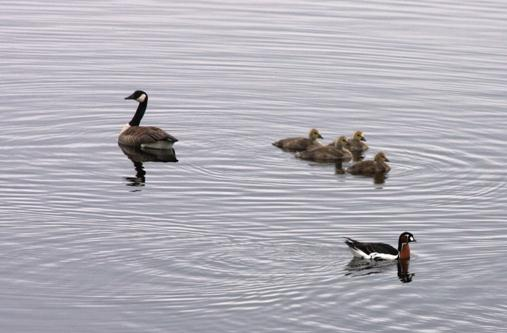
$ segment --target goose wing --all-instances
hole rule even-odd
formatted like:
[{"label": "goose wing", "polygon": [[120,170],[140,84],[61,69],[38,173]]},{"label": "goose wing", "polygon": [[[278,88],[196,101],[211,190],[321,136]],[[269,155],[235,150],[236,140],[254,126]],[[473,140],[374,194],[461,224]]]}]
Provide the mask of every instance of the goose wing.
[{"label": "goose wing", "polygon": [[134,145],[149,144],[161,141],[177,142],[178,140],[173,136],[169,134],[163,130],[157,127],[151,126],[132,126],[123,132],[120,136],[120,143],[130,145]]},{"label": "goose wing", "polygon": [[351,249],[360,251],[367,255],[374,253],[381,253],[385,254],[394,255],[394,256],[398,255],[398,250],[388,244],[382,243],[375,243],[361,242],[354,240],[350,238],[346,238],[345,242]]}]

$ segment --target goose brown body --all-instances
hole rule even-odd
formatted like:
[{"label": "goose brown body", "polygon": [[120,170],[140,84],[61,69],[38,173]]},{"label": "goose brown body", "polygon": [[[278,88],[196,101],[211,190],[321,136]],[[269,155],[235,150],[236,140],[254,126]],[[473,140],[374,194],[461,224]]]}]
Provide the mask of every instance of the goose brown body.
[{"label": "goose brown body", "polygon": [[318,140],[323,138],[317,129],[311,129],[307,138],[301,137],[288,138],[279,140],[273,143],[273,145],[287,151],[296,152],[303,151],[322,146]]},{"label": "goose brown body", "polygon": [[389,172],[391,168],[386,162],[389,161],[386,156],[383,152],[378,152],[376,155],[374,160],[361,161],[353,165],[347,169],[347,173],[348,172],[354,175],[372,176],[385,174]]},{"label": "goose brown body", "polygon": [[351,152],[344,147],[346,144],[346,137],[342,136],[342,137],[336,139],[333,145],[322,146],[311,149],[305,151],[299,152],[294,156],[305,160],[309,160],[319,162],[339,162],[337,161],[347,162],[351,160],[352,156]]},{"label": "goose brown body", "polygon": [[118,139],[118,143],[122,145],[141,148],[162,149],[168,149],[172,148],[172,144],[178,141],[175,137],[169,134],[160,128],[152,126],[139,126],[146,110],[148,101],[148,96],[144,91],[138,90],[124,99],[133,99],[140,103],[132,119],[120,133]]},{"label": "goose brown body", "polygon": [[147,145],[154,144],[161,141],[167,141],[171,143],[178,141],[177,139],[160,128],[152,126],[130,126],[125,130],[121,133],[118,139],[118,143],[129,146],[135,146],[140,147],[143,145]]}]

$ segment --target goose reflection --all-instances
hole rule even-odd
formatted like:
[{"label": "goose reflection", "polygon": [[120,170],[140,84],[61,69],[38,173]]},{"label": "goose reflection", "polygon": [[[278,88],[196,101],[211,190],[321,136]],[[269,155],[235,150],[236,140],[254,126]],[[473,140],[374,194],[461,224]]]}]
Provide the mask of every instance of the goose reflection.
[{"label": "goose reflection", "polygon": [[135,176],[131,177],[125,177],[125,180],[127,180],[127,186],[137,187],[141,187],[145,185],[146,179],[146,172],[143,163],[146,162],[178,162],[174,148],[168,149],[141,149],[130,146],[127,146],[119,144],[119,146],[122,151],[133,163],[136,172]]},{"label": "goose reflection", "polygon": [[409,273],[409,266],[410,260],[404,260],[402,259],[394,261],[381,261],[367,260],[360,258],[355,257],[346,265],[345,269],[346,271],[345,276],[360,277],[375,274],[384,273],[392,270],[393,267],[396,263],[397,267],[397,276],[399,280],[403,283],[407,283],[411,282],[415,273]]},{"label": "goose reflection", "polygon": [[409,270],[410,260],[408,259],[399,259],[397,262],[398,277],[400,281],[404,283],[408,283],[412,281],[412,279],[415,274],[416,273],[410,273]]}]

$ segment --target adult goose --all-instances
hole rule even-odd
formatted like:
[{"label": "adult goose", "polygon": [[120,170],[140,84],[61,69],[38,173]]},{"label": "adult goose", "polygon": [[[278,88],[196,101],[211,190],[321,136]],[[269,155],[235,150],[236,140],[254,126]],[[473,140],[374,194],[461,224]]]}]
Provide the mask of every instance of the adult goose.
[{"label": "adult goose", "polygon": [[406,260],[410,259],[410,250],[409,243],[416,241],[413,235],[409,232],[404,232],[399,236],[398,245],[398,249],[395,248],[388,244],[382,243],[369,243],[357,241],[347,237],[345,242],[355,257],[372,260]]},{"label": "adult goose", "polygon": [[152,126],[140,126],[140,123],[145,113],[148,102],[148,96],[146,92],[138,90],[124,99],[129,99],[136,100],[139,104],[135,113],[132,119],[128,124],[124,126],[119,135],[118,142],[120,145],[131,146],[138,148],[159,149],[171,149],[173,144],[178,141],[175,137],[169,134],[160,128]]}]

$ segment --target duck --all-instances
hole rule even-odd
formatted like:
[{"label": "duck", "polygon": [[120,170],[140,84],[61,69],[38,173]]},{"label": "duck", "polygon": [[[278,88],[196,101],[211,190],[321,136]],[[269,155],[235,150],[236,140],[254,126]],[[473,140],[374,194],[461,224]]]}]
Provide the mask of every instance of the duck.
[{"label": "duck", "polygon": [[366,139],[363,132],[361,131],[356,131],[350,139],[348,139],[347,146],[345,147],[353,153],[361,153],[365,152],[369,148],[367,144],[365,143]]},{"label": "duck", "polygon": [[118,138],[118,144],[126,146],[131,146],[143,149],[172,149],[173,144],[179,140],[174,137],[160,128],[152,126],[139,126],[146,110],[148,102],[148,94],[141,90],[137,90],[132,94],[124,99],[129,100],[136,100],[139,104],[135,113],[131,121],[122,128]]},{"label": "duck", "polygon": [[398,249],[395,248],[388,244],[382,243],[378,243],[360,242],[347,237],[345,242],[355,257],[371,260],[410,260],[410,250],[409,243],[416,241],[412,233],[408,232],[404,232],[400,234],[398,242]]},{"label": "duck", "polygon": [[370,160],[360,161],[346,169],[348,173],[355,175],[374,176],[383,175],[387,174],[391,168],[386,162],[390,162],[389,161],[384,152],[380,152],[375,155],[374,160]]},{"label": "duck", "polygon": [[341,136],[335,140],[333,146],[329,146],[331,145],[317,147],[312,149],[296,153],[296,157],[301,159],[314,161],[319,162],[349,162],[352,158],[352,153],[344,147],[347,143],[347,140],[345,136]]},{"label": "duck", "polygon": [[320,133],[317,129],[313,128],[312,127],[307,138],[302,137],[298,137],[282,139],[272,143],[275,146],[280,148],[284,150],[295,152],[303,151],[321,146],[323,145],[317,139],[324,139]]}]

